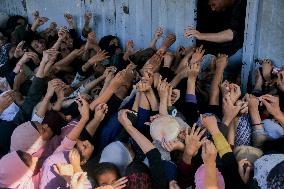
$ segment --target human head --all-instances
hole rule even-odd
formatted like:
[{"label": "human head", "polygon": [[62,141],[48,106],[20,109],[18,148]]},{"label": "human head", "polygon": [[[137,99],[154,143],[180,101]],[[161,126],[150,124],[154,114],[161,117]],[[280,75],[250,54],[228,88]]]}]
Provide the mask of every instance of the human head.
[{"label": "human head", "polygon": [[76,148],[78,151],[81,157],[81,165],[83,165],[89,160],[92,155],[94,150],[94,146],[87,140],[78,140],[76,144]]},{"label": "human head", "polygon": [[118,168],[113,164],[108,162],[104,162],[96,165],[90,175],[94,180],[96,184],[96,186],[101,186],[110,185],[114,183],[114,182],[120,178],[120,174]]},{"label": "human head", "polygon": [[157,118],[151,123],[150,128],[150,133],[153,140],[160,141],[160,142],[164,140],[169,141],[175,140],[178,136],[181,130],[181,127],[175,118],[171,116],[160,116]]},{"label": "human head", "polygon": [[128,180],[126,188],[129,189],[150,189],[152,188],[152,184],[150,175],[150,171],[148,167],[142,162],[138,161],[134,161],[127,167],[125,175],[127,176]]},{"label": "human head", "polygon": [[228,7],[229,3],[232,3],[233,0],[209,0],[208,3],[211,8],[212,11],[214,11],[218,12],[223,11]]},{"label": "human head", "polygon": [[33,188],[32,176],[36,166],[38,159],[37,157],[33,157],[29,154],[25,152],[21,151],[14,151],[4,156],[0,161],[0,187],[3,188]]},{"label": "human head", "polygon": [[20,125],[14,130],[12,135],[11,138],[11,143],[10,150],[12,151],[21,150],[29,153],[32,154],[36,152],[42,147],[45,145],[46,141],[50,140],[54,135],[59,135],[61,131],[61,128],[66,125],[65,121],[58,112],[52,110],[47,112],[45,117],[42,123],[41,124],[37,124],[34,122],[29,121],[24,123]]},{"label": "human head", "polygon": [[[129,151],[124,144],[119,141],[115,141],[117,142],[114,142],[105,147],[101,154],[100,163],[103,162],[109,162],[115,164],[118,168],[122,176],[123,175],[124,175],[126,167],[133,161],[133,159]],[[113,155],[114,153],[115,155],[115,156]]]},{"label": "human head", "polygon": [[119,41],[119,40],[116,36],[108,35],[103,37],[102,37],[100,41],[99,42],[99,47],[103,50],[104,50],[109,53],[107,54],[110,56],[112,56],[120,52],[121,50],[119,44],[120,46]]},{"label": "human head", "polygon": [[31,47],[36,51],[35,53],[39,54],[43,54],[43,51],[46,50],[46,44],[44,39],[34,39],[31,43]]}]

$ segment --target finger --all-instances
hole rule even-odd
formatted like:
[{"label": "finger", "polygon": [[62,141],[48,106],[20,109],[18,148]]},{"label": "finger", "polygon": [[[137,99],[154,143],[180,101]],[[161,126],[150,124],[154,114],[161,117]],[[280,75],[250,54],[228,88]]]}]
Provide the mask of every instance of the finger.
[{"label": "finger", "polygon": [[195,132],[196,125],[195,123],[191,129],[190,134],[190,136],[193,136]]}]

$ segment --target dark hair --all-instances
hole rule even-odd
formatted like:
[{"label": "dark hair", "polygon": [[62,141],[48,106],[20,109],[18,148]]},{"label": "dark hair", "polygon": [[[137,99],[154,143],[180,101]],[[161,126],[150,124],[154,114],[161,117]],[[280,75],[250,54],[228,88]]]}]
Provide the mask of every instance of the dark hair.
[{"label": "dark hair", "polygon": [[99,176],[100,176],[106,173],[111,172],[115,173],[117,177],[118,178],[122,177],[121,176],[117,167],[112,163],[106,162],[102,162],[104,163],[100,163],[95,165],[93,170],[90,174],[90,176],[94,179],[96,187],[98,184],[98,180]]},{"label": "dark hair", "polygon": [[28,168],[29,167],[32,165],[32,156],[29,154],[20,150],[17,150],[16,152],[20,158],[25,164]]}]

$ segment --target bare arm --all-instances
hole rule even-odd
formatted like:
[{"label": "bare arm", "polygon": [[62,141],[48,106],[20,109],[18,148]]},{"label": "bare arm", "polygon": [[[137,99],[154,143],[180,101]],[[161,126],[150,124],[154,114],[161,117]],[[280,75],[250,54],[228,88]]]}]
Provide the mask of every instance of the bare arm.
[{"label": "bare arm", "polygon": [[216,33],[201,33],[200,36],[200,40],[208,41],[212,42],[219,43],[229,42],[233,40],[234,35],[232,30],[230,29],[229,29]]},{"label": "bare arm", "polygon": [[144,154],[145,154],[155,148],[153,144],[142,134],[135,128],[127,117],[127,112],[129,112],[129,110],[124,109],[119,112],[118,117],[119,120],[122,125],[128,133],[136,142],[142,150]]},{"label": "bare arm", "polygon": [[80,121],[78,123],[67,136],[70,140],[75,141],[77,140],[80,135],[82,131],[89,119],[89,105],[86,100],[85,100],[80,96],[79,95],[79,100],[77,101],[78,107],[81,117]]}]

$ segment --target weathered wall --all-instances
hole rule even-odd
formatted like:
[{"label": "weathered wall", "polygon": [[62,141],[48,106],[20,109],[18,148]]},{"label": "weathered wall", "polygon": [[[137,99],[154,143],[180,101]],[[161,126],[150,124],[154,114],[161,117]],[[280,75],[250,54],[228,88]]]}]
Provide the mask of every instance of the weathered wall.
[{"label": "weathered wall", "polygon": [[30,20],[33,9],[34,10],[38,10],[42,16],[50,17],[50,20],[47,25],[52,21],[56,21],[60,27],[66,25],[63,15],[66,10],[75,16],[77,27],[82,28],[83,22],[83,14],[87,11],[93,12],[94,16],[92,27],[96,32],[98,37],[110,34],[119,36],[123,44],[129,39],[134,39],[137,48],[146,48],[157,26],[163,26],[167,29],[166,34],[170,32],[175,32],[177,35],[177,41],[173,47],[175,48],[178,44],[188,45],[194,41],[184,39],[183,34],[184,28],[189,25],[195,25],[195,0],[122,0],[11,0],[0,0],[0,11],[6,12],[10,14],[19,14],[23,15],[27,14]]},{"label": "weathered wall", "polygon": [[256,41],[257,41],[255,54],[257,58],[269,58],[273,60],[273,63],[279,67],[284,63],[284,0],[261,0],[259,6],[259,10],[257,28],[257,35]]}]

